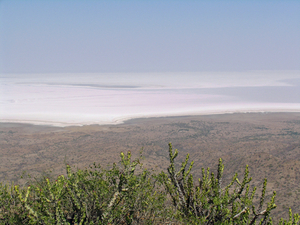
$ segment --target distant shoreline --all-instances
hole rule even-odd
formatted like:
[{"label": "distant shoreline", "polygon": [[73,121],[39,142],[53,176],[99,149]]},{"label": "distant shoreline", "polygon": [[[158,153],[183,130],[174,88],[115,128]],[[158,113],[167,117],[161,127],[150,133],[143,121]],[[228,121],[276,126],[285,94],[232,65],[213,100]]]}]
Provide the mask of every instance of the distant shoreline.
[{"label": "distant shoreline", "polygon": [[182,73],[174,73],[108,74],[82,74],[71,76],[67,74],[56,74],[51,75],[33,74],[2,77],[0,84],[1,88],[0,103],[0,122],[42,125],[60,127],[94,125],[113,125],[122,124],[131,119],[164,118],[178,116],[190,116],[241,113],[286,112],[300,112],[300,84],[300,71],[248,71],[250,72]]},{"label": "distant shoreline", "polygon": [[158,115],[149,116],[133,117],[121,118],[110,123],[75,123],[47,121],[42,121],[10,120],[4,120],[0,121],[0,127],[16,127],[33,126],[59,128],[72,127],[95,126],[112,126],[124,124],[134,124],[143,122],[147,121],[156,120],[172,119],[176,118],[180,119],[197,117],[222,117],[232,115],[232,116],[237,115],[235,116],[254,114],[252,115],[259,114],[300,114],[300,110],[283,111],[277,110],[279,111],[274,111],[252,110],[254,111],[249,111],[241,112],[243,111],[233,112],[223,112],[205,113],[191,114],[169,115],[164,116]]}]

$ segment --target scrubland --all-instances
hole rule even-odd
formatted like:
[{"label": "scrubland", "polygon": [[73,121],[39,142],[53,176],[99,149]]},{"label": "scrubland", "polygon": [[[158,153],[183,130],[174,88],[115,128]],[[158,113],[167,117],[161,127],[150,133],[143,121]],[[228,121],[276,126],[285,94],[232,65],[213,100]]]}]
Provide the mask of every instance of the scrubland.
[{"label": "scrubland", "polygon": [[[66,176],[65,164],[69,164],[74,168],[85,169],[94,162],[101,164],[103,168],[111,168],[113,162],[119,162],[119,153],[131,151],[133,158],[137,157],[143,147],[143,167],[155,173],[166,171],[169,164],[169,155],[167,143],[171,142],[179,151],[177,166],[184,160],[186,154],[190,153],[190,160],[195,161],[191,173],[195,177],[201,177],[201,168],[211,167],[213,172],[217,173],[218,158],[222,158],[225,167],[223,177],[223,183],[229,183],[236,171],[242,179],[245,167],[248,163],[250,176],[254,177],[249,188],[262,187],[264,178],[268,178],[268,184],[266,190],[266,195],[269,199],[275,190],[277,194],[276,199],[277,208],[273,210],[275,219],[282,217],[287,218],[287,211],[290,206],[295,213],[300,211],[299,201],[300,141],[300,113],[246,113],[244,114],[236,114],[184,117],[155,118],[130,120],[123,124],[111,126],[93,125],[89,126],[60,128],[56,127],[37,126],[22,124],[9,124],[1,123],[0,128],[0,178],[3,183],[12,182],[22,185],[29,179],[41,176],[54,178],[62,174]],[[31,178],[27,178],[29,173]]]}]

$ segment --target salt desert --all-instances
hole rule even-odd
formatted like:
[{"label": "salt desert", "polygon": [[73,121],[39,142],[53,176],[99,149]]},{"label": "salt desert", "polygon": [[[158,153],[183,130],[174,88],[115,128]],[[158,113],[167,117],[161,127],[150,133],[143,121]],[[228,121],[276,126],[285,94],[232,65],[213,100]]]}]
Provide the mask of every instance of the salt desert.
[{"label": "salt desert", "polygon": [[117,124],[132,118],[163,117],[168,116],[191,115],[218,114],[242,112],[300,112],[300,71],[250,71],[248,72],[169,73],[111,73],[77,74],[0,74],[0,122],[13,122],[62,126],[98,124]]}]

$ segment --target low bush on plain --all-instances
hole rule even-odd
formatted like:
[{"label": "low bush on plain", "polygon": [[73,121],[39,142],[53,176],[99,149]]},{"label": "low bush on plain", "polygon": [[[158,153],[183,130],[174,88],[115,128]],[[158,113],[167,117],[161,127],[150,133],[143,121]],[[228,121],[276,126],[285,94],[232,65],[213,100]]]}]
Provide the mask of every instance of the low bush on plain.
[{"label": "low bush on plain", "polygon": [[[126,155],[122,152],[120,164],[113,164],[112,168],[106,170],[95,164],[87,169],[73,171],[70,166],[66,165],[66,176],[62,175],[58,176],[56,180],[51,180],[46,177],[41,177],[26,187],[16,185],[0,184],[0,224],[141,224],[272,224],[272,211],[276,206],[275,202],[276,192],[270,198],[266,200],[266,190],[267,180],[264,181],[259,200],[254,202],[254,197],[257,191],[256,186],[250,190],[251,177],[249,175],[248,166],[246,166],[243,179],[239,180],[237,174],[233,175],[231,182],[223,185],[222,178],[224,166],[220,158],[216,174],[212,173],[209,168],[202,170],[202,178],[195,179],[191,173],[193,162],[189,163],[189,154],[177,170],[174,162],[179,152],[169,144],[169,154],[170,164],[167,170],[157,174],[153,173],[142,167],[141,157],[133,160],[129,151]],[[279,224],[299,224],[299,214],[293,214],[290,209],[288,221],[280,220]]]}]

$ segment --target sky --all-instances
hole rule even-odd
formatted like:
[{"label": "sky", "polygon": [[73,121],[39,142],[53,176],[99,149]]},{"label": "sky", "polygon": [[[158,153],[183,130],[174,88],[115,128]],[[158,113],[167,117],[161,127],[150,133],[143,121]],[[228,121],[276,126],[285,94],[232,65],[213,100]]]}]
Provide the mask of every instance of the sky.
[{"label": "sky", "polygon": [[0,0],[0,73],[85,73],[118,72],[186,72],[219,71],[278,70],[300,70],[300,0],[256,0],[230,1],[212,0],[208,1],[176,0],[125,0],[119,1],[111,0],[107,1],[49,0],[38,1],[28,0]]}]

